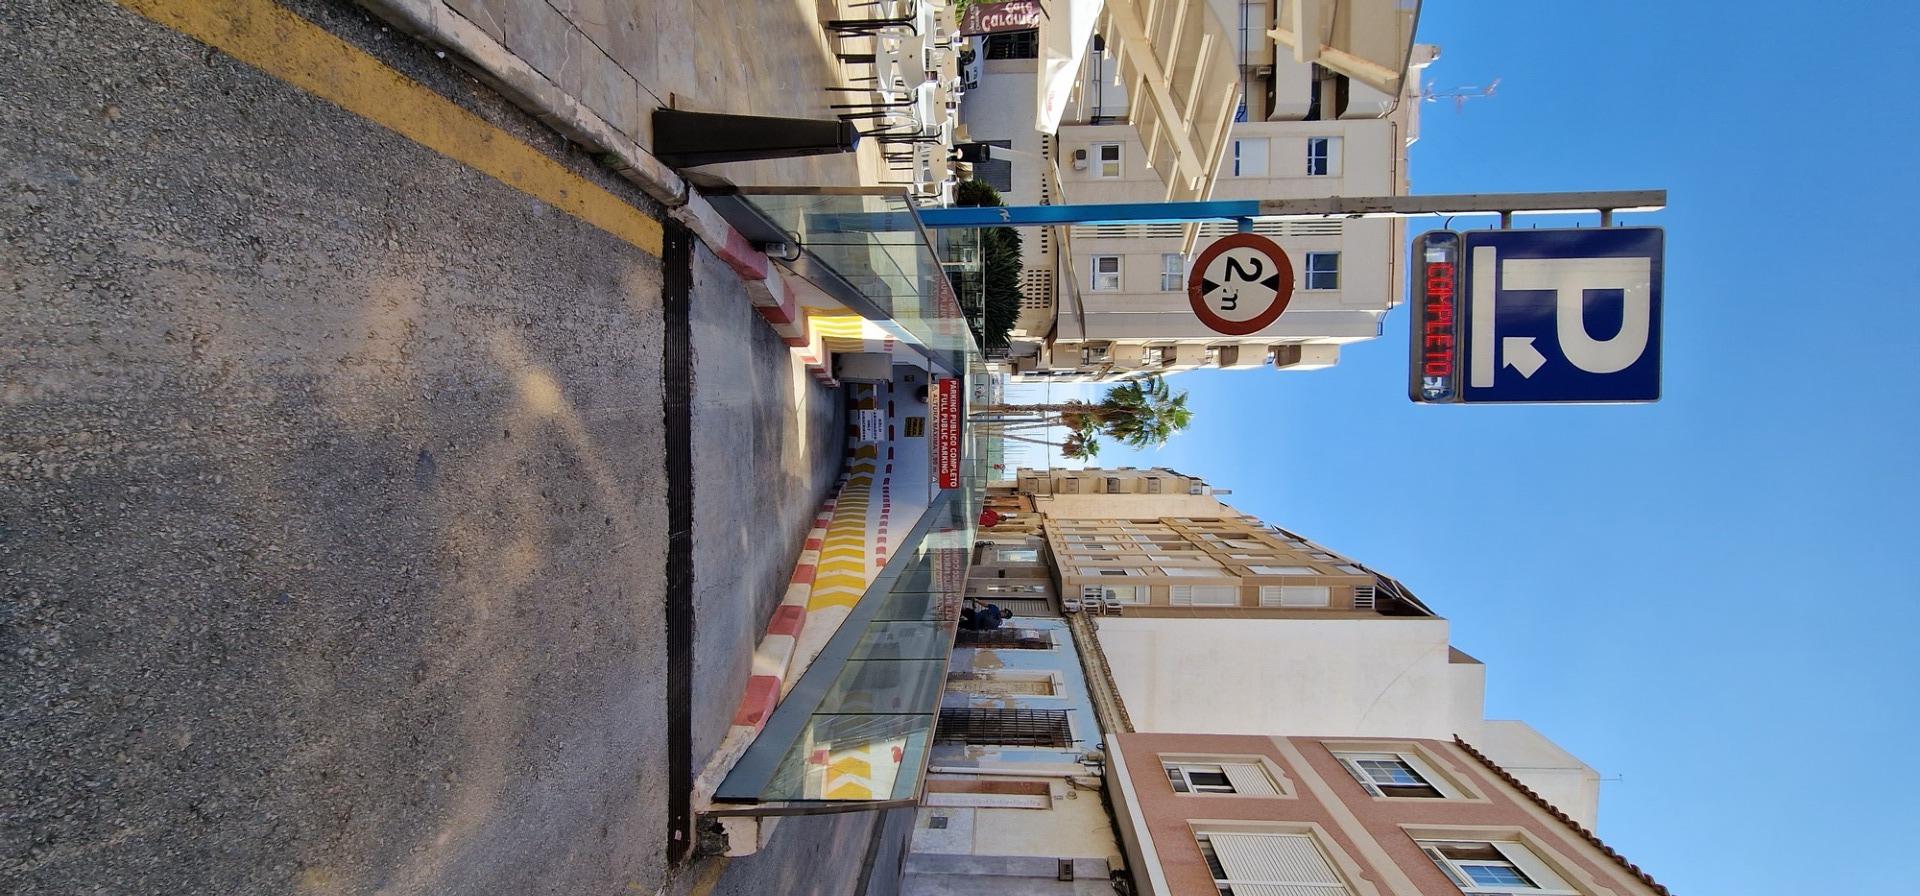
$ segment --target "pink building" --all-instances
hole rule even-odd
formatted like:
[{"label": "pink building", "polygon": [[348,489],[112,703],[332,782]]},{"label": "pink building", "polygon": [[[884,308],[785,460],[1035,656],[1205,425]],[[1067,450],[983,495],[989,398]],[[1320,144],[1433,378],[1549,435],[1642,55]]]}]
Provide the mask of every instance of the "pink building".
[{"label": "pink building", "polygon": [[1251,896],[1666,896],[1667,890],[1464,742],[1387,738],[1332,738],[1110,733],[1108,786],[1134,880],[1140,892],[1162,896],[1227,893]]}]

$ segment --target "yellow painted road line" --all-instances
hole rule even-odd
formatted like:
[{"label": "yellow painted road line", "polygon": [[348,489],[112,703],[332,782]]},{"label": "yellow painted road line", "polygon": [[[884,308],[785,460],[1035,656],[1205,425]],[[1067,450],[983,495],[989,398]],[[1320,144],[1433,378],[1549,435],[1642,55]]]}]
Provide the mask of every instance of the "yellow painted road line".
[{"label": "yellow painted road line", "polygon": [[116,0],[137,13],[231,55],[264,72],[487,175],[659,258],[662,252],[662,225],[638,208],[575,173],[538,150],[333,35],[268,0]]}]

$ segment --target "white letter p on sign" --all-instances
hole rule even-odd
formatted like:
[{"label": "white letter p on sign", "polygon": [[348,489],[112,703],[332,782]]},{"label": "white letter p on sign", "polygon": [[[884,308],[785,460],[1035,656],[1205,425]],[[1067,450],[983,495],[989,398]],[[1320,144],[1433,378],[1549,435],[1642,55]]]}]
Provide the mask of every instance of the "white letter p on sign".
[{"label": "white letter p on sign", "polygon": [[[1584,259],[1511,259],[1502,262],[1503,288],[1514,290],[1551,290],[1556,292],[1556,326],[1558,345],[1568,361],[1583,370],[1598,374],[1614,373],[1629,367],[1643,355],[1649,340],[1651,320],[1651,261],[1634,256]],[[1584,291],[1614,289],[1623,290],[1622,323],[1618,333],[1606,340],[1595,340],[1587,331],[1584,319]]]}]

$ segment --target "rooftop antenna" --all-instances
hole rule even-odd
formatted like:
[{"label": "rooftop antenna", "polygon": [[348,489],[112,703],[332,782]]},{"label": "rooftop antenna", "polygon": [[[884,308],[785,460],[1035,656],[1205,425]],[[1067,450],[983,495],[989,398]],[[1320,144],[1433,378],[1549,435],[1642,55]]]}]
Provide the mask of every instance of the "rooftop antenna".
[{"label": "rooftop antenna", "polygon": [[1436,90],[1430,81],[1418,94],[1418,98],[1426,102],[1436,102],[1443,98],[1452,100],[1457,112],[1462,110],[1467,100],[1478,98],[1490,98],[1494,96],[1500,83],[1501,78],[1495,78],[1485,86],[1473,85],[1463,85],[1443,91]]}]

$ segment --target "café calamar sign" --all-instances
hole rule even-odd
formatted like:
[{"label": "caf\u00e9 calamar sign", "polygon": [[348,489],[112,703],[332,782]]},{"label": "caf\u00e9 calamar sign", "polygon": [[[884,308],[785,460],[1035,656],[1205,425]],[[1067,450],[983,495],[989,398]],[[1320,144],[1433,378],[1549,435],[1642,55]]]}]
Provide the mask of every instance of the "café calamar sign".
[{"label": "caf\u00e9 calamar sign", "polygon": [[961,34],[970,35],[1037,29],[1044,17],[1044,12],[1038,0],[1008,0],[998,3],[977,3],[969,7],[960,27]]}]

